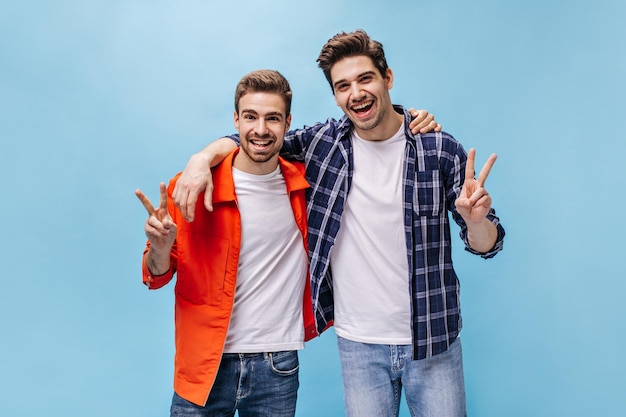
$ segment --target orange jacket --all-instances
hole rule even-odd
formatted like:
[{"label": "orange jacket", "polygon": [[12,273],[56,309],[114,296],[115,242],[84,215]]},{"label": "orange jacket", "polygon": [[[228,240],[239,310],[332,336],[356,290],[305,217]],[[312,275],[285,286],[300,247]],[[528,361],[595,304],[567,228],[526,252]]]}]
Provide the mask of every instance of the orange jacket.
[{"label": "orange jacket", "polygon": [[[194,222],[187,224],[171,199],[173,191],[180,174],[173,178],[168,187],[168,210],[177,226],[177,237],[171,252],[171,269],[162,276],[152,276],[145,263],[145,256],[149,248],[149,241],[145,251],[142,266],[144,283],[151,289],[158,289],[165,285],[177,274],[175,289],[175,364],[174,389],[178,395],[195,404],[204,405],[207,400],[218,370],[231,316],[235,292],[241,237],[241,225],[232,175],[232,162],[238,148],[213,170],[213,212],[209,212],[203,207],[203,194],[198,197]],[[306,190],[309,186],[304,177],[304,166],[278,159],[285,180],[295,219],[302,236],[304,247],[307,251]],[[303,299],[303,311],[305,330],[305,341],[317,336],[313,314],[309,279],[307,278]]]}]

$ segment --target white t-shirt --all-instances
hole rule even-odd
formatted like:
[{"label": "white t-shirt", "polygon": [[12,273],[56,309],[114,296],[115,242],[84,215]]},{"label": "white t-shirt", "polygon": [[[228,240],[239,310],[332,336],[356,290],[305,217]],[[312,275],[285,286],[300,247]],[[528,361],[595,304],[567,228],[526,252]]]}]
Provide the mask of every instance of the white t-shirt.
[{"label": "white t-shirt", "polygon": [[233,311],[224,349],[224,353],[251,353],[302,349],[304,345],[304,334],[302,304],[308,266],[308,259],[300,232],[295,221],[284,179],[279,167],[273,173],[265,175],[248,174],[233,167],[233,175],[242,227],[242,238]]},{"label": "white t-shirt", "polygon": [[409,275],[403,216],[402,179],[403,158],[406,141],[403,126],[392,138],[382,141],[370,141],[362,139],[353,132],[351,139],[353,144],[354,170],[351,188],[345,205],[340,229],[331,256],[335,310],[334,325],[337,335],[357,342],[381,344],[411,344]]}]

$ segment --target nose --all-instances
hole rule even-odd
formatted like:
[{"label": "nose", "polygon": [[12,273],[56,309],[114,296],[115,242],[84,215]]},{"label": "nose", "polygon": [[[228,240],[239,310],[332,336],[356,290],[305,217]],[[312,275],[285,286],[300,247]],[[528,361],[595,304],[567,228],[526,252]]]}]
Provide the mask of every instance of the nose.
[{"label": "nose", "polygon": [[263,118],[259,118],[256,123],[254,129],[256,134],[260,136],[262,136],[266,135],[268,130],[267,125],[264,119]]},{"label": "nose", "polygon": [[354,83],[351,83],[350,93],[351,93],[353,99],[357,99],[359,98],[361,94],[361,90],[360,87],[357,82],[352,82]]}]

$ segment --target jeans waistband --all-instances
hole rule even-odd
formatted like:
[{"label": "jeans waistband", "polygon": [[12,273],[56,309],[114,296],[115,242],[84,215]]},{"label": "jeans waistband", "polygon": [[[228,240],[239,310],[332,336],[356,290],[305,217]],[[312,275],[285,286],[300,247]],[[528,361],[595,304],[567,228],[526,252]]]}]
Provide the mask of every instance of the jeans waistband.
[{"label": "jeans waistband", "polygon": [[274,352],[266,352],[244,353],[223,353],[222,357],[227,358],[245,358],[264,357],[266,358],[270,356],[285,352],[292,352],[290,351],[276,351]]}]

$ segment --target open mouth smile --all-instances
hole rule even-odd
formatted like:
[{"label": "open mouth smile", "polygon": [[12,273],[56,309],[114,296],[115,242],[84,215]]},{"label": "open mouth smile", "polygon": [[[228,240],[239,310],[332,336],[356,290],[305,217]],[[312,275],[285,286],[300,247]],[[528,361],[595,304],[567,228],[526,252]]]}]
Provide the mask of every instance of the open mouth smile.
[{"label": "open mouth smile", "polygon": [[367,100],[353,106],[349,108],[358,115],[361,115],[366,113],[372,108],[374,101],[372,100]]},{"label": "open mouth smile", "polygon": [[274,142],[274,140],[270,138],[250,138],[249,137],[248,142],[251,147],[255,152],[259,152],[264,153],[262,152],[270,151],[269,150]]},{"label": "open mouth smile", "polygon": [[272,142],[271,140],[265,139],[250,139],[249,142],[255,146],[262,147],[269,146]]}]

